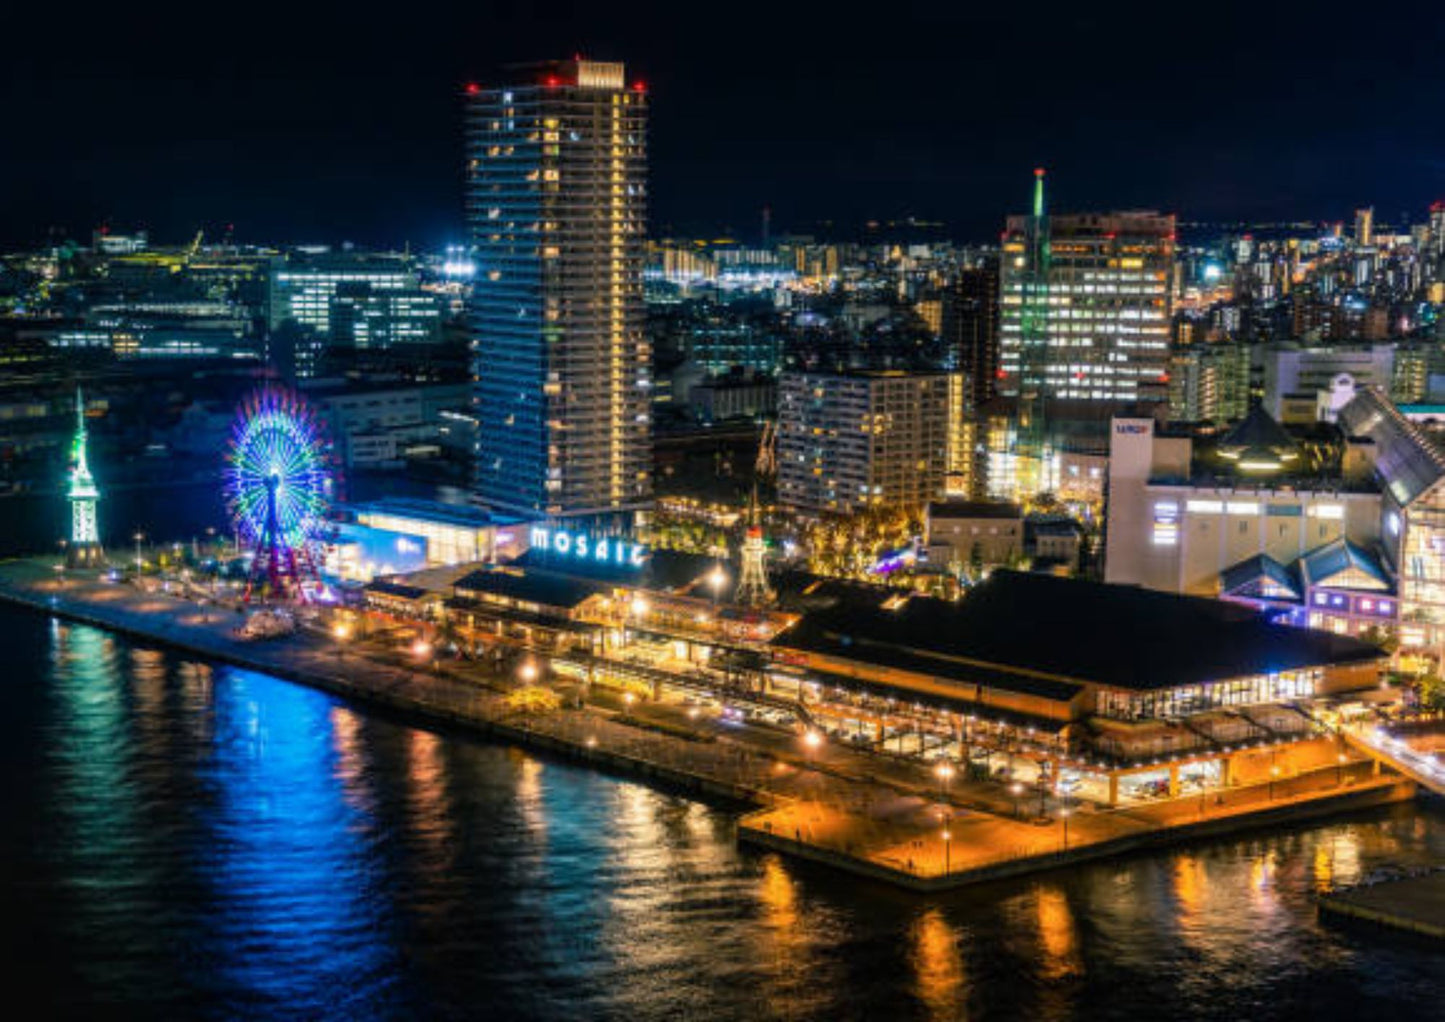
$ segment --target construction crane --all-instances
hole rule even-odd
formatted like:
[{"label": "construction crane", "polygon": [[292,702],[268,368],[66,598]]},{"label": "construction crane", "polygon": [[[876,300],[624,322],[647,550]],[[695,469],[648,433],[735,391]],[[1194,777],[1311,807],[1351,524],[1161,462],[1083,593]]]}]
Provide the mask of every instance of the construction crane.
[{"label": "construction crane", "polygon": [[204,232],[203,229],[198,231],[187,251],[186,256],[187,259],[194,259],[199,251],[203,241]]}]

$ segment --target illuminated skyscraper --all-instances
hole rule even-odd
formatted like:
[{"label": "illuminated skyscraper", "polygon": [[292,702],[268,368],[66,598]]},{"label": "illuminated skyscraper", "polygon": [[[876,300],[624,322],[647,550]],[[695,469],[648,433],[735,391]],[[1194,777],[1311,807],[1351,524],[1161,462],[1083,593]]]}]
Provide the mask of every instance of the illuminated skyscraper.
[{"label": "illuminated skyscraper", "polygon": [[1374,243],[1373,207],[1356,209],[1355,218],[1354,238],[1356,246],[1367,247]]},{"label": "illuminated skyscraper", "polygon": [[627,85],[623,64],[574,60],[516,68],[505,85],[468,87],[466,212],[476,264],[472,317],[476,413],[479,421],[475,495],[487,507],[518,513],[552,516],[607,516],[646,507],[651,497],[650,353],[643,327],[642,275],[645,235],[646,94],[640,84]]},{"label": "illuminated skyscraper", "polygon": [[[1175,227],[1173,216],[1148,212],[1009,217],[1001,260],[1001,393],[1012,395],[1033,388],[1052,401],[1130,402],[1160,394],[1167,373],[1170,311],[1169,276],[1173,258]],[[1035,223],[1041,219],[1048,222],[1042,231]]]}]

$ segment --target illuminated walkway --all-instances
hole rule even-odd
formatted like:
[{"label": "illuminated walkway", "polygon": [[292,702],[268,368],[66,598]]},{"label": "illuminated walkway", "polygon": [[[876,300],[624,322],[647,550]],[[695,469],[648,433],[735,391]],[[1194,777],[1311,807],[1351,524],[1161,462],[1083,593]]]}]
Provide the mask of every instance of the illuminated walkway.
[{"label": "illuminated walkway", "polygon": [[1374,725],[1350,725],[1341,730],[1345,740],[1353,747],[1367,755],[1377,759],[1436,794],[1445,795],[1445,766],[1432,756],[1415,750],[1405,741],[1391,735],[1381,727]]}]

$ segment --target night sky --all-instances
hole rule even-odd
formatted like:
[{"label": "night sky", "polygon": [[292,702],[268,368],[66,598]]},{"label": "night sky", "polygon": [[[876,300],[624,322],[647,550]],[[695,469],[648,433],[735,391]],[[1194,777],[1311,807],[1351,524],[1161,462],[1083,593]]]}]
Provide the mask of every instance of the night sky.
[{"label": "night sky", "polygon": [[1378,5],[1313,3],[992,4],[880,2],[864,6],[726,3],[302,3],[162,3],[28,6],[5,13],[6,58],[1,62],[0,245],[34,244],[55,224],[83,237],[105,217],[119,230],[142,224],[163,242],[235,223],[238,241],[304,240],[430,246],[460,239],[461,87],[509,62],[582,53],[625,62],[653,93],[651,156],[654,230],[757,235],[761,207],[771,205],[775,233],[832,220],[845,238],[866,218],[942,219],[959,240],[995,239],[1005,213],[1024,209],[1034,165],[1049,167],[1055,208],[1155,207],[1192,219],[1348,218],[1356,205],[1373,204],[1386,222],[1445,196],[1445,5],[1411,1]]}]

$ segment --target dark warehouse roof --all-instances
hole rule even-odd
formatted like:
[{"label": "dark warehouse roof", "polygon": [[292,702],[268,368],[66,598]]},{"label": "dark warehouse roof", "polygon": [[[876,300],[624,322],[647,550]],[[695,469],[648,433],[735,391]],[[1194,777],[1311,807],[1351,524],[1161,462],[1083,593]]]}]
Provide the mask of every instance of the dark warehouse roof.
[{"label": "dark warehouse roof", "polygon": [[957,661],[1011,673],[1028,672],[1061,681],[1088,682],[1120,689],[1151,690],[1300,668],[1367,662],[1381,656],[1377,648],[1342,636],[1273,624],[1252,609],[1227,602],[1043,575],[999,570],[958,603],[913,597],[892,610],[867,609],[845,601],[812,611],[775,639],[773,645],[948,676],[944,666]]}]

